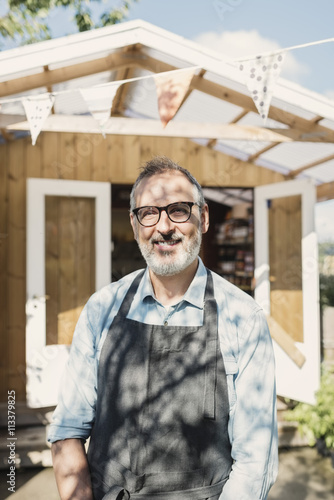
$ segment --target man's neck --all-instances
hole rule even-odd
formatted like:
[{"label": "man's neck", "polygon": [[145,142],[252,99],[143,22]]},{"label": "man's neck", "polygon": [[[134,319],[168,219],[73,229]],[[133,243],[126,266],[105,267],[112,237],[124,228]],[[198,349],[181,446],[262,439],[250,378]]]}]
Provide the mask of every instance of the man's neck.
[{"label": "man's neck", "polygon": [[192,264],[179,274],[171,276],[162,276],[156,275],[153,271],[149,270],[151,281],[156,299],[164,306],[171,306],[179,302],[188,289],[196,273],[198,266],[198,258]]}]

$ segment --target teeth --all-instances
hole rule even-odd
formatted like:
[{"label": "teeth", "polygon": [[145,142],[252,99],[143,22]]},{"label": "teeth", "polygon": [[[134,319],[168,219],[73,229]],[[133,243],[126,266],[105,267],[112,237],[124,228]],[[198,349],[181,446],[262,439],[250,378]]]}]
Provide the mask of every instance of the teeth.
[{"label": "teeth", "polygon": [[170,242],[165,241],[161,241],[159,242],[160,241],[156,242],[157,244],[162,245],[168,245],[166,246],[174,245],[178,242],[176,241],[168,241]]}]

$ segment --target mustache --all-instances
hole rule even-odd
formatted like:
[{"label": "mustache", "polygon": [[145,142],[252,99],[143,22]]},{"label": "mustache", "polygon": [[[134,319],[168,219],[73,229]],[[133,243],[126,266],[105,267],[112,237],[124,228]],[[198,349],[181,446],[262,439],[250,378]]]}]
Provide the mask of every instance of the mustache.
[{"label": "mustache", "polygon": [[183,240],[183,236],[179,235],[174,234],[176,233],[168,233],[166,234],[161,234],[158,236],[153,236],[150,240],[151,243],[153,243],[161,241],[167,241],[165,242],[172,241],[181,241]]}]

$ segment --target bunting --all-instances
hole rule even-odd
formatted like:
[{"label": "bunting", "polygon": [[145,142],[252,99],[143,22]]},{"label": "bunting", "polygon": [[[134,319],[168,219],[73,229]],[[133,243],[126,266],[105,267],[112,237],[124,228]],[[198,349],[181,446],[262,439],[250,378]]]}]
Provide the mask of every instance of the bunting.
[{"label": "bunting", "polygon": [[276,81],[280,74],[285,57],[286,52],[281,52],[279,53],[270,54],[266,56],[260,55],[253,59],[247,60],[241,62],[239,68],[245,74],[245,83],[248,89],[256,107],[265,125],[267,119]]},{"label": "bunting", "polygon": [[45,121],[49,115],[53,106],[54,102],[54,97],[49,94],[43,94],[36,97],[31,97],[23,99],[23,104],[30,129],[32,141],[32,145],[35,145],[38,136],[42,128]]},{"label": "bunting", "polygon": [[123,82],[114,82],[108,85],[90,88],[80,89],[80,92],[83,98],[87,105],[89,111],[99,125],[104,136],[103,128],[110,116],[110,113],[113,101],[118,89]]},{"label": "bunting", "polygon": [[192,68],[187,71],[177,71],[159,74],[153,77],[156,85],[158,100],[158,106],[160,118],[163,126],[165,128],[169,121],[174,117],[180,106],[190,86],[191,81],[195,73],[195,69]]},{"label": "bunting", "polygon": [[[89,111],[100,126],[102,134],[104,135],[103,128],[109,118],[114,98],[119,87],[125,83],[129,83],[149,78],[154,78],[157,91],[159,115],[164,128],[175,115],[189,89],[194,74],[200,66],[170,71],[154,75],[143,76],[83,89],[79,90],[87,106]],[[325,43],[334,42],[334,38],[326,39],[286,48],[275,52],[231,60],[232,64],[238,65],[245,78],[245,83],[260,115],[265,124],[267,119],[276,82],[280,74],[287,51]],[[57,95],[70,91],[66,90],[57,92],[45,93],[38,96],[15,97],[1,100],[0,107],[4,103],[22,101],[31,132],[32,144],[34,145],[46,119],[50,113]]]}]

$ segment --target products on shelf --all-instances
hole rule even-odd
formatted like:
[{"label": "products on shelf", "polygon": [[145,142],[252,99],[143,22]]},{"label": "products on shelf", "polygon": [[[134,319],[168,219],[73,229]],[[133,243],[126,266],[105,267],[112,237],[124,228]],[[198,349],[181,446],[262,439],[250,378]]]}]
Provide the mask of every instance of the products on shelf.
[{"label": "products on shelf", "polygon": [[253,234],[253,217],[251,213],[244,213],[245,218],[234,218],[230,215],[241,212],[235,211],[229,213],[226,219],[221,223],[215,225],[215,243],[217,246],[217,265],[216,269],[218,273],[240,288],[250,293],[252,292],[252,285],[254,269]]}]

